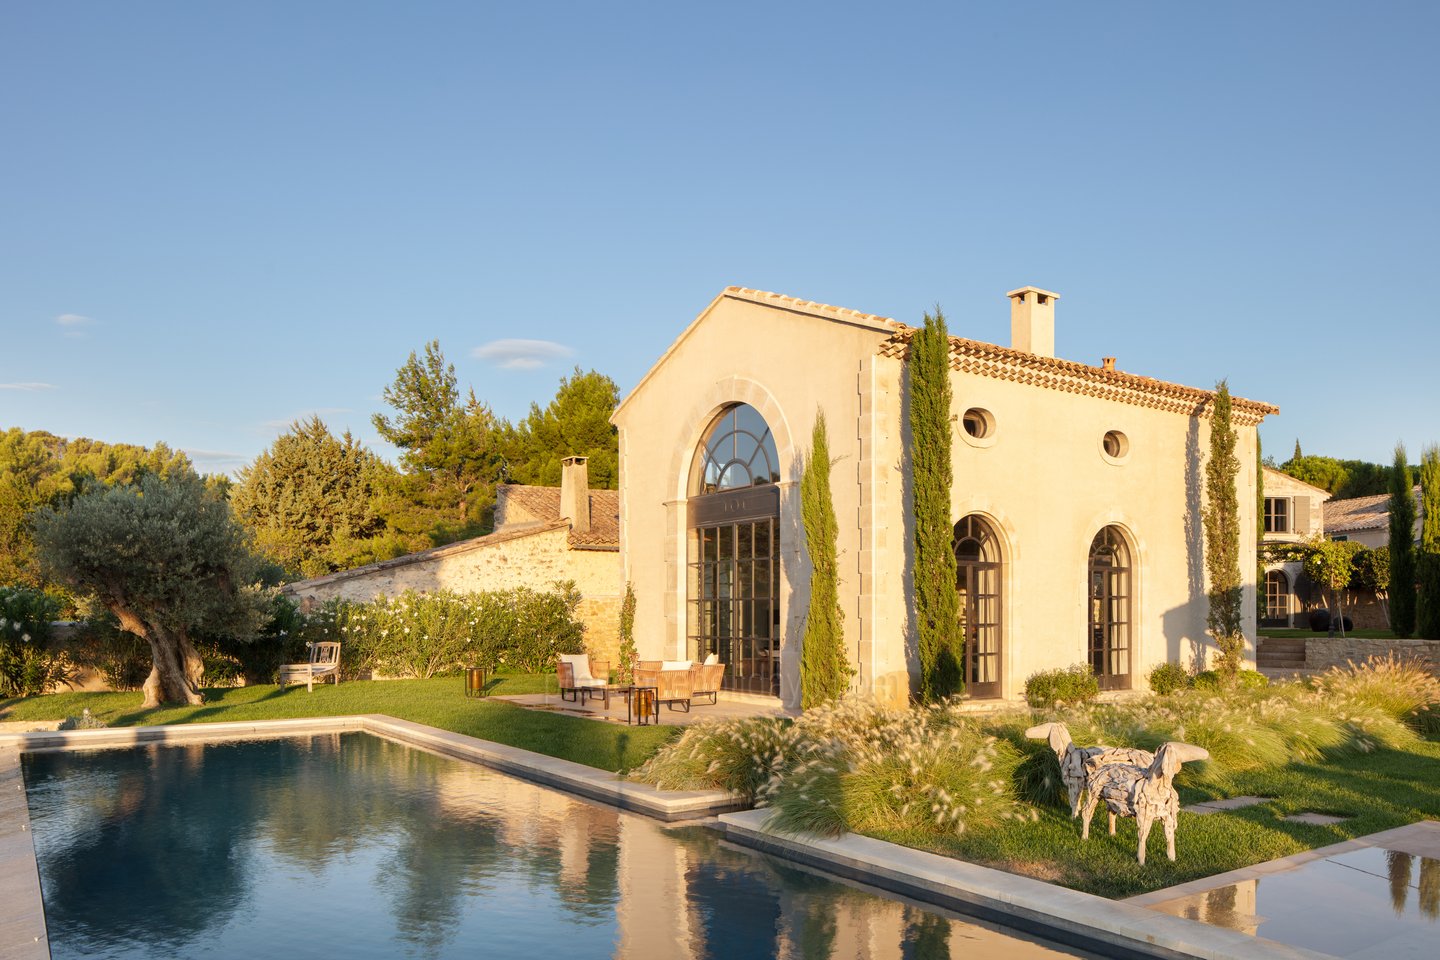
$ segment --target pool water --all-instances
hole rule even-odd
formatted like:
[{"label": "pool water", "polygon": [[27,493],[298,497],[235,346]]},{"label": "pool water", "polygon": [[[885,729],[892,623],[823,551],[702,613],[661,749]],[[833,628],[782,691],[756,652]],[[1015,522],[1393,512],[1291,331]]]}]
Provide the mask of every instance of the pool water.
[{"label": "pool water", "polygon": [[1076,951],[902,901],[725,843],[707,827],[665,825],[464,763],[356,732],[293,739],[25,754],[23,764],[53,957],[160,958],[435,957],[712,958],[875,958],[1028,958],[1085,956]]}]

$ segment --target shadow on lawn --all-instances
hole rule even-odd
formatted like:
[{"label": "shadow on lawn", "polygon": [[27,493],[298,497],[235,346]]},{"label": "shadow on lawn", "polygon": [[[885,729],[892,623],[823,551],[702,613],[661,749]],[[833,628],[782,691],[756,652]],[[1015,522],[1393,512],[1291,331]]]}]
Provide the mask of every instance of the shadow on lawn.
[{"label": "shadow on lawn", "polygon": [[[239,688],[206,689],[206,704],[188,713],[161,724],[180,724],[213,720],[232,710],[258,705],[283,695],[287,691],[277,688],[257,699],[236,703],[225,703],[227,696]],[[163,706],[120,715],[112,721],[111,726],[141,725],[158,710],[174,709],[174,706]]]}]

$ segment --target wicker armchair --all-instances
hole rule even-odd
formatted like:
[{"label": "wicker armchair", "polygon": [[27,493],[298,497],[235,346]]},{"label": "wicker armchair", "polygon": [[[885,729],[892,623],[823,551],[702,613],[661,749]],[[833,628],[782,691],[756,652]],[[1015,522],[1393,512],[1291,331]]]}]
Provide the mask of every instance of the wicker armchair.
[{"label": "wicker armchair", "polygon": [[692,667],[692,672],[696,674],[696,680],[693,693],[694,697],[710,696],[712,705],[718,702],[718,693],[723,681],[725,664],[718,662],[697,664]]},{"label": "wicker armchair", "polygon": [[558,684],[562,700],[582,700],[585,692],[605,691],[610,671],[609,661],[591,660],[587,654],[561,654],[558,660],[556,670]]},{"label": "wicker armchair", "polygon": [[642,661],[637,664],[635,672],[635,687],[654,687],[657,692],[657,702],[664,703],[673,711],[677,704],[682,704],[688,713],[698,675],[692,664],[685,662],[682,667],[679,662]]}]

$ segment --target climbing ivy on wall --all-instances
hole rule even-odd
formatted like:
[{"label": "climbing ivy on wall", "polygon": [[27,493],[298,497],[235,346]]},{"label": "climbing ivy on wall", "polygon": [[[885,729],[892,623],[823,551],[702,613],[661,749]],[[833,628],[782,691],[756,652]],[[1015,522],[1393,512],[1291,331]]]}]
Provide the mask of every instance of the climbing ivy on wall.
[{"label": "climbing ivy on wall", "polygon": [[952,551],[953,531],[950,514],[950,492],[953,480],[951,445],[951,388],[949,376],[949,337],[943,314],[937,309],[934,315],[925,314],[923,327],[911,338],[909,360],[909,422],[911,430],[911,460],[915,547],[914,586],[921,677],[919,699],[928,703],[963,691],[963,637],[960,629],[955,557]]},{"label": "climbing ivy on wall", "polygon": [[842,609],[838,598],[838,528],[830,483],[831,461],[824,411],[817,411],[810,452],[805,459],[801,481],[801,505],[807,545],[812,567],[809,608],[806,620],[801,659],[802,708],[807,709],[838,698],[845,693],[853,672],[845,647]]}]

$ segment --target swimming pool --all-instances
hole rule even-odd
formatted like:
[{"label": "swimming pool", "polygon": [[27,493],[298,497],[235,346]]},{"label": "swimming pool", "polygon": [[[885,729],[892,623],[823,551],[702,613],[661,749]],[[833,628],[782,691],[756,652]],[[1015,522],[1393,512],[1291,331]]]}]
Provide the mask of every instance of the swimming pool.
[{"label": "swimming pool", "polygon": [[427,957],[556,955],[571,958],[793,958],[1075,957],[1079,952],[878,894],[724,842],[703,826],[667,825],[529,783],[473,764],[431,754],[364,733],[333,733],[299,738],[140,747],[97,751],[27,753],[21,758],[54,958],[253,957],[273,952],[289,957]]}]

